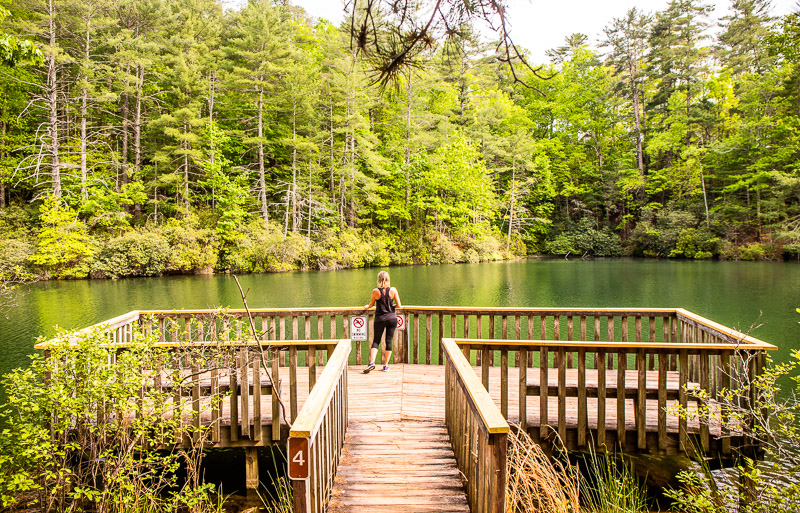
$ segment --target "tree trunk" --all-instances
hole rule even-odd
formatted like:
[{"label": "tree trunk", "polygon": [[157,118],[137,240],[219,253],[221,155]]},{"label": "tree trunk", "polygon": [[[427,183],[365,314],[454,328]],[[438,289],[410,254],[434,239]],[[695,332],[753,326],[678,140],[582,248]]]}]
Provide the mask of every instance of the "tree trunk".
[{"label": "tree trunk", "polygon": [[209,97],[208,101],[209,115],[209,125],[211,134],[210,141],[209,155],[212,166],[215,162],[214,130],[213,119],[215,100],[215,91],[216,71],[212,71],[209,77]]},{"label": "tree trunk", "polygon": [[[0,209],[5,208],[6,204],[5,197],[6,190],[5,183],[2,176],[0,176]],[[6,140],[5,142],[6,130],[6,126],[7,126],[5,122],[0,121],[0,149],[5,148]],[[5,156],[5,150],[0,151],[0,162]]]},{"label": "tree trunk", "polygon": [[356,216],[355,195],[356,190],[355,181],[355,130],[354,128],[350,138],[351,150],[351,163],[350,167],[351,173],[351,191],[350,202],[349,223],[351,227],[355,227]]},{"label": "tree trunk", "polygon": [[263,88],[259,87],[258,112],[258,126],[257,130],[258,140],[258,153],[259,175],[260,198],[262,218],[266,228],[268,221],[268,216],[265,171],[264,147],[263,140]]},{"label": "tree trunk", "polygon": [[[88,179],[87,162],[87,127],[88,105],[88,90],[86,82],[88,79],[88,73],[85,74],[81,94],[80,119],[80,158],[81,188],[81,196],[85,201],[88,197],[87,184]],[[88,68],[90,60],[91,20],[91,16],[87,14],[86,27],[84,45],[84,65]]]},{"label": "tree trunk", "polygon": [[[407,90],[406,129],[405,140],[406,138],[404,166],[405,170],[405,193],[404,197],[406,209],[408,209],[410,198],[410,146],[411,116],[412,111],[411,102],[411,95],[412,91],[411,86],[411,74],[410,71],[408,75]],[[409,229],[409,220],[405,219],[406,229]]]},{"label": "tree trunk", "polygon": [[690,136],[691,132],[690,127],[690,85],[687,81],[686,90],[686,138],[685,142],[686,146],[690,146]]},{"label": "tree trunk", "polygon": [[[136,106],[134,124],[134,157],[135,175],[138,177],[141,171],[142,161],[141,129],[142,125],[142,101],[143,91],[144,67],[138,64],[137,69],[137,81]],[[134,216],[137,220],[141,218],[142,210],[142,206],[138,201],[134,205]]]},{"label": "tree trunk", "polygon": [[642,129],[640,115],[640,109],[639,94],[635,78],[635,72],[633,62],[629,60],[629,65],[630,83],[632,91],[635,128],[637,133],[636,137],[637,151],[637,164],[640,176],[644,176],[643,150],[642,137]]},{"label": "tree trunk", "polygon": [[292,180],[291,191],[292,213],[292,232],[297,232],[298,227],[297,190],[297,155],[296,132],[296,117],[297,101],[293,99],[292,124]]},{"label": "tree trunk", "polygon": [[[308,201],[308,207],[307,230],[307,238],[310,238],[312,211],[312,161],[313,160],[309,159],[309,166],[308,187],[308,191],[307,195]],[[320,164],[321,156],[318,160],[318,165]]]},{"label": "tree trunk", "polygon": [[55,20],[56,16],[55,5],[55,0],[49,0],[48,5],[49,27],[49,42],[50,48],[47,59],[48,71],[48,84],[47,91],[48,95],[49,117],[50,150],[51,160],[51,175],[53,183],[53,195],[60,198],[62,192],[60,172],[61,165],[60,158],[58,120],[57,70],[56,63],[56,33]]},{"label": "tree trunk", "polygon": [[[184,139],[183,145],[185,150],[184,157],[184,197],[185,215],[189,214],[190,201],[189,200],[189,171],[188,152],[189,146],[188,142]],[[185,139],[188,132],[188,127],[184,123],[184,137]]]},{"label": "tree trunk", "polygon": [[[129,119],[130,101],[130,95],[128,90],[129,84],[128,82],[130,70],[130,66],[126,64],[125,73],[125,90],[123,94],[122,119],[122,133],[121,170],[121,181],[123,185],[129,183],[128,164],[129,134],[129,127],[130,123]],[[187,133],[185,129],[183,133]]]},{"label": "tree trunk", "polygon": [[508,252],[510,248],[510,241],[511,239],[513,222],[515,197],[515,172],[516,156],[515,151],[512,155],[512,177],[510,198],[509,215],[509,224],[508,229],[506,251]]},{"label": "tree trunk", "polygon": [[333,102],[332,95],[329,94],[330,107],[329,112],[329,127],[330,145],[329,166],[330,179],[329,184],[331,196],[331,202],[335,201],[334,171],[334,135],[333,112]]},{"label": "tree trunk", "polygon": [[707,228],[710,228],[710,218],[708,204],[706,189],[704,179],[704,175],[701,167],[700,173],[701,183],[703,195],[705,210],[706,218],[706,222]]}]

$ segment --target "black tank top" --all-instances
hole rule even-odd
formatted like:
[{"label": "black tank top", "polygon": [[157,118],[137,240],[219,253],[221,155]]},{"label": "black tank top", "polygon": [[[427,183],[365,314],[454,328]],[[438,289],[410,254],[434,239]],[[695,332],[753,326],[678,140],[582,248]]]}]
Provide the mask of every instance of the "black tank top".
[{"label": "black tank top", "polygon": [[376,302],[376,306],[375,319],[379,321],[385,321],[396,318],[395,308],[392,299],[389,294],[390,288],[380,288],[379,290],[381,294],[380,298]]}]

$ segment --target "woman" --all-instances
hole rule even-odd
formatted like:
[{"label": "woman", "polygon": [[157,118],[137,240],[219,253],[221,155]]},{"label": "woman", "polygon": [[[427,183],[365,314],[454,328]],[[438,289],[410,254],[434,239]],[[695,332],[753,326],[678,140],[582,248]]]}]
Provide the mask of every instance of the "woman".
[{"label": "woman", "polygon": [[402,308],[398,291],[390,285],[389,273],[382,271],[377,276],[377,288],[373,289],[370,303],[365,306],[365,310],[375,306],[374,331],[373,343],[370,350],[369,363],[363,373],[368,373],[375,368],[375,361],[380,343],[381,337],[385,329],[385,349],[383,355],[383,371],[389,371],[388,364],[392,350],[392,343],[395,330],[397,326],[397,318],[395,308]]}]

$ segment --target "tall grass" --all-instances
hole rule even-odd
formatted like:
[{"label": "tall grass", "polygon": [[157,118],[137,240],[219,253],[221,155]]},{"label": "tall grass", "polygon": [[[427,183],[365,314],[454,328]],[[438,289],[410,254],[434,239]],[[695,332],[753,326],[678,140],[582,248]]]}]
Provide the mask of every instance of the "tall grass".
[{"label": "tall grass", "polygon": [[266,487],[266,495],[260,496],[267,513],[293,513],[293,492],[291,483],[286,474],[286,458],[284,453],[274,447],[271,447],[273,467],[271,474],[271,485]]},{"label": "tall grass", "polygon": [[647,491],[645,485],[641,483],[633,471],[632,464],[626,463],[622,457],[615,454],[598,455],[593,449],[585,459],[588,474],[581,476],[581,488],[586,506],[586,510],[590,513],[636,513],[648,511],[647,504]]},{"label": "tall grass", "polygon": [[537,443],[532,440],[529,435],[517,426],[512,426],[508,440],[506,504],[505,509],[506,513],[548,513],[552,512],[579,513],[578,472],[567,460],[552,459],[545,454]]}]

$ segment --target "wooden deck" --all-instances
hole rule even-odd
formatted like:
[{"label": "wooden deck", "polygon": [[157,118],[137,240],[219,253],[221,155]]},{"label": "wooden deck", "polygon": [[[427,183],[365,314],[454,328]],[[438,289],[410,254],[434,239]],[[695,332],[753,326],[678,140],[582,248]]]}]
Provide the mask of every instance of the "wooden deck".
[{"label": "wooden deck", "polygon": [[[523,424],[533,439],[545,447],[564,446],[569,450],[606,449],[630,453],[686,456],[697,447],[708,457],[728,461],[741,449],[758,458],[757,445],[741,437],[731,419],[721,426],[715,414],[730,390],[746,405],[754,392],[753,384],[763,369],[771,345],[681,309],[405,307],[407,331],[397,331],[391,371],[362,374],[369,343],[349,339],[349,318],[366,313],[350,308],[160,311],[133,311],[85,330],[106,330],[110,365],[115,365],[117,354],[146,334],[157,335],[158,360],[143,373],[143,388],[153,390],[167,417],[180,414],[182,426],[212,426],[205,446],[245,448],[247,490],[258,488],[257,447],[288,443],[289,474],[294,492],[295,511],[314,513],[375,509],[390,511],[464,511],[500,513],[504,510],[508,424]],[[699,413],[704,422],[674,414],[669,407],[698,409],[694,391],[704,391],[708,406]],[[196,430],[191,441],[177,428],[183,444],[200,441]],[[38,344],[48,358],[53,344]],[[267,375],[276,377],[274,389]]]}]

